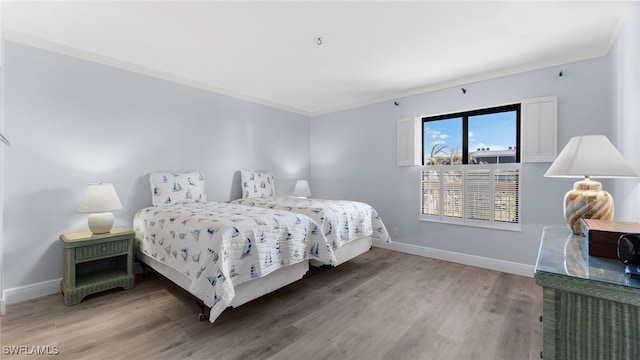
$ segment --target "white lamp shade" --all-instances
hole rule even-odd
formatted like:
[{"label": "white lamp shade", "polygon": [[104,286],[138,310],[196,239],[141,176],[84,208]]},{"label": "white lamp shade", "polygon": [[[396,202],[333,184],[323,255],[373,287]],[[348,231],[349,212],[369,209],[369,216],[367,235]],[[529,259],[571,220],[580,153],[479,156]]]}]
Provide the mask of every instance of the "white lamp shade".
[{"label": "white lamp shade", "polygon": [[603,135],[574,136],[567,144],[544,175],[546,177],[569,177],[626,178],[638,177],[637,173],[630,167],[612,143]]},{"label": "white lamp shade", "polygon": [[78,212],[85,213],[94,213],[105,212],[122,209],[122,205],[120,201],[113,185],[109,183],[94,183],[89,184],[78,207]]},{"label": "white lamp shade", "polygon": [[295,185],[293,192],[293,196],[300,197],[306,197],[311,196],[311,193],[308,181],[304,180],[298,180]]}]

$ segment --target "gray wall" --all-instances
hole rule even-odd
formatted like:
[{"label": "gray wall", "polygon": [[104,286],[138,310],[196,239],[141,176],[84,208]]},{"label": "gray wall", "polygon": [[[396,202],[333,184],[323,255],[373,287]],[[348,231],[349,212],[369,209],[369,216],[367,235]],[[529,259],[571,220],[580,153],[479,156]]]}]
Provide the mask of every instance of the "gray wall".
[{"label": "gray wall", "polygon": [[[565,192],[572,188],[574,179],[543,178],[543,174],[551,163],[523,164],[521,183],[522,189],[521,208],[522,232],[515,232],[418,221],[420,202],[419,167],[397,167],[396,162],[396,119],[404,117],[446,113],[512,103],[529,98],[551,95],[558,96],[558,139],[560,150],[572,136],[587,134],[604,134],[611,137],[612,127],[611,116],[612,102],[608,57],[594,59],[487,81],[462,85],[468,90],[464,95],[458,87],[398,99],[399,107],[390,101],[313,118],[311,125],[311,186],[313,195],[353,199],[367,202],[373,205],[381,215],[388,229],[399,228],[399,236],[392,239],[396,242],[426,248],[530,265],[535,264],[542,228],[548,225],[563,225],[562,203]],[[564,77],[557,76],[562,68]]]},{"label": "gray wall", "polygon": [[296,179],[309,177],[309,118],[303,116],[106,66],[10,42],[5,42],[5,132],[14,145],[4,151],[4,287],[8,289],[51,280],[62,277],[62,249],[58,236],[64,232],[86,229],[86,214],[77,213],[76,208],[88,182],[110,182],[114,184],[125,209],[114,212],[116,225],[130,225],[135,211],[151,203],[148,173],[156,171],[185,171],[202,168],[206,176],[208,200],[226,201],[241,196],[238,170],[247,168],[272,170],[277,178],[276,191],[284,195],[290,194]]},{"label": "gray wall", "polygon": [[[633,168],[640,174],[640,43],[640,2],[632,3],[633,10],[627,16],[620,30],[613,48],[610,53],[610,66],[612,74],[612,85],[611,90],[614,101],[612,118],[614,127],[612,140]],[[615,189],[616,217],[633,221],[640,221],[640,181],[635,180],[619,180],[614,183]]]}]

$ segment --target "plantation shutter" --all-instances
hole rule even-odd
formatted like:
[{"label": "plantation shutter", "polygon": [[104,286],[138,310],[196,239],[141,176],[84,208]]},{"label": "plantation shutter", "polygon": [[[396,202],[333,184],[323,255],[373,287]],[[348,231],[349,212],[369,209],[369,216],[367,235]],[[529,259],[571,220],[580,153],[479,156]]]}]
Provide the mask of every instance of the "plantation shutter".
[{"label": "plantation shutter", "polygon": [[422,215],[429,215],[440,216],[440,170],[422,170]]},{"label": "plantation shutter", "polygon": [[422,152],[421,143],[420,119],[415,117],[397,119],[397,166],[410,166],[421,165]]},{"label": "plantation shutter", "polygon": [[521,162],[552,162],[555,158],[557,154],[557,96],[545,97],[525,100],[522,104],[521,135]]},{"label": "plantation shutter", "polygon": [[495,198],[494,221],[497,221],[511,223],[519,223],[519,201],[520,197],[519,188],[519,169],[515,168],[513,169],[496,169],[494,173],[494,196]]},{"label": "plantation shutter", "polygon": [[519,206],[520,192],[519,183],[520,165],[516,163],[499,164],[455,165],[432,165],[423,167],[421,173],[421,220],[436,221],[459,224],[472,224],[476,226],[515,230],[520,230]]},{"label": "plantation shutter", "polygon": [[443,170],[442,173],[443,198],[442,211],[442,215],[448,217],[459,218],[463,218],[463,185],[464,173],[462,169],[457,170]]},{"label": "plantation shutter", "polygon": [[490,221],[492,197],[491,186],[491,175],[489,169],[484,169],[474,170],[471,169],[467,171],[466,186],[466,199],[467,219]]}]

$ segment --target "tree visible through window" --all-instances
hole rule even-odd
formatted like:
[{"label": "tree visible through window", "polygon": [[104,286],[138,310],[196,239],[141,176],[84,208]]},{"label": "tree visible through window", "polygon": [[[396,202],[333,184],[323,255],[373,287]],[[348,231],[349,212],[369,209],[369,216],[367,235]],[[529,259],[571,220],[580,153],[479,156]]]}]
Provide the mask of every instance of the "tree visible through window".
[{"label": "tree visible through window", "polygon": [[519,224],[519,175],[520,103],[505,106],[423,118],[423,130],[422,213],[422,219],[509,228],[513,224]]}]

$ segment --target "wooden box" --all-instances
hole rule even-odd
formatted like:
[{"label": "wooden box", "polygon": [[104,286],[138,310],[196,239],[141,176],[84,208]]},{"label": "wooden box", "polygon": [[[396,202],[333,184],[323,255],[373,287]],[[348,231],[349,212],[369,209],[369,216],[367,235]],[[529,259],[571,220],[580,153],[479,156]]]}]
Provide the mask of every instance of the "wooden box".
[{"label": "wooden box", "polygon": [[594,256],[617,259],[617,251],[618,241],[621,235],[629,233],[640,233],[640,222],[630,222],[603,220],[586,219],[581,219],[581,227],[583,235],[587,238],[589,246],[589,255]]}]

